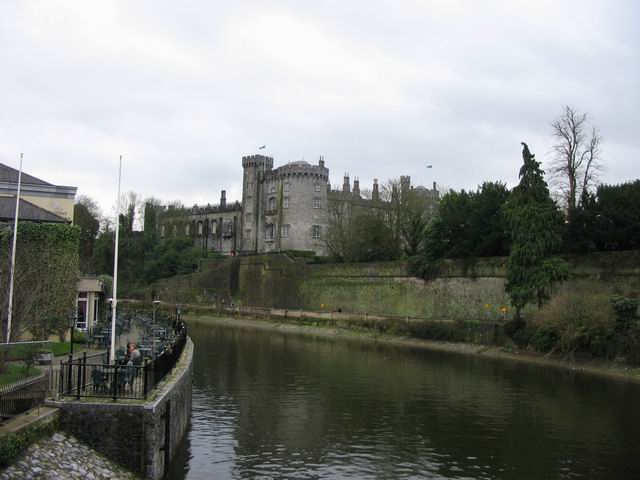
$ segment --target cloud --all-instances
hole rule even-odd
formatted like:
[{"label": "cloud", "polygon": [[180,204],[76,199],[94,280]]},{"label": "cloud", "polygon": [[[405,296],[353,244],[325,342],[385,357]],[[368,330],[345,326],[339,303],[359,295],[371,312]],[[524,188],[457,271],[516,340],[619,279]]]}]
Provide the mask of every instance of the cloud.
[{"label": "cloud", "polygon": [[241,198],[241,158],[266,143],[277,165],[303,158],[310,162],[325,154],[333,184],[340,184],[343,172],[360,177],[362,185],[409,173],[417,184],[436,181],[454,188],[472,188],[487,179],[516,183],[520,160],[520,141],[527,141],[540,159],[546,159],[551,145],[549,124],[567,103],[590,113],[605,138],[604,155],[608,168],[603,181],[617,182],[637,176],[634,165],[639,149],[634,120],[640,103],[639,35],[634,24],[639,9],[633,1],[617,1],[614,8],[602,2],[443,2],[269,2],[185,2],[162,1],[112,2],[4,2],[0,7],[0,63],[6,73],[0,79],[0,161],[14,165],[24,150],[26,171],[52,182],[79,186],[79,192],[97,199],[108,212],[115,198],[118,155],[124,154],[123,189],[168,200],[180,199],[186,204],[216,203],[223,188],[231,201]]}]

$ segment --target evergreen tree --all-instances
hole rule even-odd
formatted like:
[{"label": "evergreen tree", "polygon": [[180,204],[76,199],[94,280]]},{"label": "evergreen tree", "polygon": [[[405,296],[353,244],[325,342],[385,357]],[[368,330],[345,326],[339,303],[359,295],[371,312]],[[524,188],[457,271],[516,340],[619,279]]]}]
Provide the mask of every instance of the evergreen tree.
[{"label": "evergreen tree", "polygon": [[526,305],[535,301],[539,307],[550,295],[552,287],[555,283],[569,277],[569,265],[563,260],[552,255],[559,250],[562,242],[561,234],[564,218],[558,207],[550,197],[547,184],[543,177],[544,173],[540,168],[540,163],[535,160],[535,155],[531,154],[527,145],[523,143],[523,165],[520,170],[520,183],[513,190],[505,208],[505,214],[511,233],[511,244],[508,268],[508,281],[506,289],[510,296],[518,318]]},{"label": "evergreen tree", "polygon": [[98,206],[95,201],[86,196],[78,197],[74,206],[74,224],[80,227],[79,255],[80,261],[80,270],[85,273],[93,273],[95,269],[93,261],[94,247],[99,230],[100,224],[100,211]]}]

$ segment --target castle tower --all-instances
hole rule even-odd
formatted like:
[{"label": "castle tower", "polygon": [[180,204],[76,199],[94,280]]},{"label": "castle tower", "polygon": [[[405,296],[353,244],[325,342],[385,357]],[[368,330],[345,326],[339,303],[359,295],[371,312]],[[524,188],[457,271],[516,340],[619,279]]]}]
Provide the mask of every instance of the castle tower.
[{"label": "castle tower", "polygon": [[404,176],[400,176],[400,197],[404,196],[410,189],[411,179],[410,181],[410,176],[406,175],[402,175]]},{"label": "castle tower", "polygon": [[373,183],[372,196],[372,200],[377,201],[380,199],[379,192],[378,183],[378,179],[376,178],[374,178]]},{"label": "castle tower", "polygon": [[261,201],[262,191],[262,185],[265,173],[272,170],[273,166],[273,158],[262,155],[252,155],[242,157],[243,175],[242,208],[242,219],[240,229],[241,245],[240,250],[254,252],[258,251],[258,243],[261,213],[264,208]]},{"label": "castle tower", "polygon": [[350,179],[348,174],[346,173],[345,173],[343,181],[343,185],[342,192],[345,193],[350,193]]},{"label": "castle tower", "polygon": [[353,196],[356,197],[360,198],[361,194],[360,195],[359,180],[356,176],[354,179],[353,190]]}]

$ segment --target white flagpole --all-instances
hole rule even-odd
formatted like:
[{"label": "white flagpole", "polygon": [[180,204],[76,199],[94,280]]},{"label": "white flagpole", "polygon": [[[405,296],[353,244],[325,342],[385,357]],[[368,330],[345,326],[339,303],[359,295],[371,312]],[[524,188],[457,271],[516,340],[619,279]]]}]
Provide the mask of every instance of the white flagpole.
[{"label": "white flagpole", "polygon": [[21,181],[23,157],[23,152],[20,155],[20,163],[17,188],[16,203],[14,221],[13,243],[12,248],[10,281],[7,328],[6,343],[10,342],[12,318],[12,308],[14,285],[14,279],[15,261],[17,242],[17,232],[19,212],[19,206],[21,185]]},{"label": "white flagpole", "polygon": [[112,313],[111,328],[111,334],[110,357],[109,359],[110,363],[114,363],[115,357],[115,342],[116,322],[117,300],[117,289],[118,267],[118,255],[119,233],[119,227],[120,205],[121,201],[120,196],[122,162],[122,155],[119,156],[119,171],[118,184],[117,205],[116,226],[115,235],[115,254],[114,263],[113,286]]}]

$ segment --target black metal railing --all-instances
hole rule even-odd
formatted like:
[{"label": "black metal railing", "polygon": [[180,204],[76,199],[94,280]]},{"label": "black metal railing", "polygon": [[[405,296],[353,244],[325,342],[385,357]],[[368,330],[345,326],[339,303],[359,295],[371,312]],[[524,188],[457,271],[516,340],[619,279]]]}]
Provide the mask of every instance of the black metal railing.
[{"label": "black metal railing", "polygon": [[49,371],[46,371],[41,374],[26,378],[0,388],[0,420],[4,420],[29,410],[44,403],[44,399],[48,396],[51,376]]},{"label": "black metal railing", "polygon": [[60,362],[60,369],[57,373],[58,395],[79,398],[86,397],[110,398],[114,400],[120,399],[146,399],[148,395],[165,377],[174,367],[178,361],[186,343],[187,331],[186,326],[182,323],[174,330],[175,335],[172,341],[166,345],[154,358],[146,358],[144,365],[122,364],[118,363],[108,364],[108,352],[91,355],[84,354],[81,358]]}]

